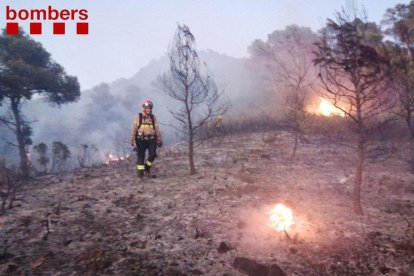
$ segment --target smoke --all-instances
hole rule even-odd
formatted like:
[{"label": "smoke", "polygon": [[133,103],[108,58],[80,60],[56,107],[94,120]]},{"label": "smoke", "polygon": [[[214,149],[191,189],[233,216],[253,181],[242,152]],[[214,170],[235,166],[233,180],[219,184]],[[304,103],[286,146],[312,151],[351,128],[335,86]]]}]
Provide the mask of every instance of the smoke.
[{"label": "smoke", "polygon": [[[120,154],[131,153],[132,148],[129,144],[131,127],[135,116],[142,111],[141,105],[144,99],[151,99],[154,103],[153,113],[157,116],[165,145],[183,138],[173,129],[167,125],[176,124],[169,111],[177,109],[177,102],[165,95],[156,84],[158,77],[169,70],[169,58],[165,56],[157,60],[153,60],[130,78],[123,78],[111,83],[103,83],[89,90],[83,91],[79,101],[58,107],[51,105],[41,98],[34,99],[25,103],[22,107],[23,113],[33,128],[33,145],[43,142],[51,148],[53,142],[58,141],[68,146],[72,154],[72,167],[76,167],[79,159],[83,152],[83,145],[94,145],[99,151],[93,153],[93,162],[100,163],[105,160],[105,155],[111,153]],[[275,103],[270,93],[266,95],[266,90],[261,86],[262,76],[253,70],[247,59],[239,59],[219,54],[210,50],[200,53],[200,60],[207,65],[208,70],[212,75],[217,85],[231,102],[231,108],[224,119],[227,121],[241,117],[258,116],[268,107],[269,112],[275,112],[274,106],[268,102]],[[16,161],[17,149],[9,145],[6,141],[15,141],[14,134],[3,130],[0,136],[2,145],[1,154]]]}]

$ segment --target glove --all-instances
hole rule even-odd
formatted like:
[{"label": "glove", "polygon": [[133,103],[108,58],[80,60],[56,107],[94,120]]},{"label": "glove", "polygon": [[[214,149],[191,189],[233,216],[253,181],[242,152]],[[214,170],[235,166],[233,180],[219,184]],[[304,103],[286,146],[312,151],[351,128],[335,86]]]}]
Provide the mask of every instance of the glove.
[{"label": "glove", "polygon": [[158,147],[162,147],[163,143],[162,144],[162,140],[157,140],[157,145]]},{"label": "glove", "polygon": [[133,140],[131,143],[130,143],[133,148],[133,151],[137,151],[137,146]]}]

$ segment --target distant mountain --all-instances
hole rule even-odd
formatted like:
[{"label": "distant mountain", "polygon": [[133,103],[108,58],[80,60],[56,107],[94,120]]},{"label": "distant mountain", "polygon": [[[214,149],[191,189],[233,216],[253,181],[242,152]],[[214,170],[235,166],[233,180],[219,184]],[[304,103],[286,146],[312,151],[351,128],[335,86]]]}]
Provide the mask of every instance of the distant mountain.
[{"label": "distant mountain", "polygon": [[[253,73],[247,65],[247,59],[240,59],[231,57],[210,50],[199,53],[201,63],[204,64],[212,75],[218,86],[228,96],[232,102],[242,98],[250,97],[256,88],[256,79]],[[153,60],[146,66],[142,68],[134,75],[128,79],[120,79],[110,84],[111,92],[118,95],[128,94],[128,96],[134,96],[127,92],[133,87],[139,88],[140,92],[135,99],[131,99],[132,101],[140,99],[142,96],[153,99],[154,98],[164,101],[166,97],[162,92],[153,85],[156,81],[158,77],[169,70],[169,58],[165,56],[157,60]],[[163,114],[162,105],[159,110]],[[167,102],[171,102],[170,98]]]}]

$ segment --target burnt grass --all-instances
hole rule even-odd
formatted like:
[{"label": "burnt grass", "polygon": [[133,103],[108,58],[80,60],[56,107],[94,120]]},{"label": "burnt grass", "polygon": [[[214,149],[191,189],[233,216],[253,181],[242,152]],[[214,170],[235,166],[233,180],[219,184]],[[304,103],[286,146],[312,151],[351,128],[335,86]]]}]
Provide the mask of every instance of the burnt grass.
[{"label": "burnt grass", "polygon": [[[378,144],[378,151],[367,158],[362,189],[362,204],[365,215],[357,216],[352,213],[352,200],[354,167],[352,150],[331,143],[323,138],[312,136],[300,144],[295,159],[290,158],[293,141],[290,132],[276,131],[215,138],[196,150],[197,175],[188,175],[188,163],[184,143],[161,148],[154,168],[157,178],[137,179],[134,170],[134,160],[124,161],[105,166],[57,175],[45,175],[32,180],[18,196],[15,206],[0,217],[0,275],[412,275],[414,268],[414,176],[409,169],[406,145]],[[295,225],[284,233],[279,233],[270,227],[267,212],[277,203],[283,203],[293,210]]]}]

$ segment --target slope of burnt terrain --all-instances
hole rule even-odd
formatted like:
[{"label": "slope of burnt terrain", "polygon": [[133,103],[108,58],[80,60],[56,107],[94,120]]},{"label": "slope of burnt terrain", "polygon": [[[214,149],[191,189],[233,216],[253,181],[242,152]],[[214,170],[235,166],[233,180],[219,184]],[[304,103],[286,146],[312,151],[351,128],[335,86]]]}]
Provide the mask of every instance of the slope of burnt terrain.
[{"label": "slope of burnt terrain", "polygon": [[[382,145],[368,158],[363,182],[362,203],[365,214],[359,217],[352,213],[353,163],[350,149],[339,147],[321,138],[311,137],[299,146],[296,158],[291,160],[292,134],[279,131],[218,138],[202,146],[196,153],[197,174],[189,176],[184,144],[161,148],[154,170],[158,178],[136,179],[132,160],[60,175],[46,175],[32,181],[19,196],[18,205],[0,217],[0,274],[5,275],[383,275],[408,275],[414,271],[413,259],[414,253],[414,176],[409,171],[403,146]],[[277,232],[270,224],[268,212],[277,203],[282,203],[292,209],[295,224],[284,232]]]}]

